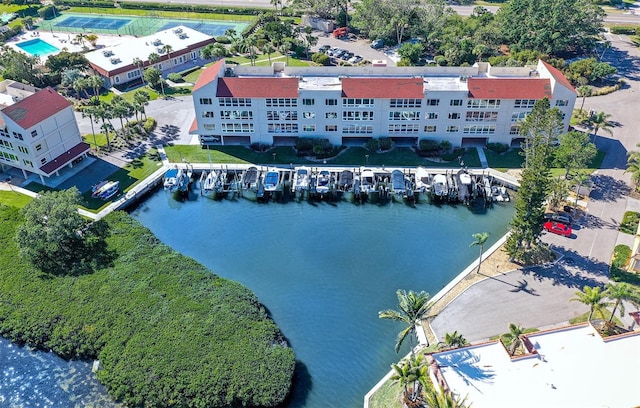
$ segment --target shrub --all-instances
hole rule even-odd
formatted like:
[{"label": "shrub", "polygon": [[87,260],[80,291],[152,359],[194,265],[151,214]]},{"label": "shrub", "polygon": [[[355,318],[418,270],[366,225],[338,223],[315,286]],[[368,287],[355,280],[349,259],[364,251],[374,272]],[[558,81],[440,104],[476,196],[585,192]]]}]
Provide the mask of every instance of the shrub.
[{"label": "shrub", "polygon": [[150,133],[155,129],[156,125],[156,121],[154,118],[150,117],[148,117],[145,121],[143,127],[145,131],[145,132]]},{"label": "shrub", "polygon": [[380,138],[379,141],[380,150],[384,151],[388,151],[392,149],[394,145],[394,144],[391,138],[385,137],[384,138]]},{"label": "shrub", "polygon": [[373,152],[375,152],[379,150],[380,148],[380,144],[379,139],[377,139],[371,138],[373,139],[369,139],[365,144],[365,148],[370,151]]},{"label": "shrub", "polygon": [[312,55],[312,61],[320,65],[327,66],[331,65],[331,58],[327,55],[323,53],[317,53]]},{"label": "shrub", "polygon": [[456,160],[464,155],[465,151],[467,151],[463,148],[459,147],[454,149],[450,152],[442,152],[440,156],[442,160],[447,161],[451,161]]},{"label": "shrub", "polygon": [[603,88],[593,88],[591,96],[600,96],[609,94],[614,92],[620,89],[624,86],[626,82],[622,79],[619,79],[617,83],[615,85],[602,87]]},{"label": "shrub", "polygon": [[257,152],[263,152],[267,151],[270,147],[270,145],[256,142],[257,143],[253,143],[250,145],[250,149]]},{"label": "shrub", "polygon": [[622,269],[628,264],[629,259],[631,255],[631,249],[629,246],[622,244],[615,246],[613,254],[612,266]]},{"label": "shrub", "polygon": [[167,79],[173,82],[183,82],[183,78],[181,74],[173,72],[167,75]]},{"label": "shrub", "polygon": [[627,211],[624,215],[619,229],[621,232],[634,235],[636,234],[640,220],[640,213],[631,211]]},{"label": "shrub", "polygon": [[222,44],[229,44],[231,43],[231,39],[229,37],[225,36],[217,36],[219,37],[215,37],[216,42]]},{"label": "shrub", "polygon": [[452,148],[452,144],[447,140],[442,140],[439,144],[440,151],[441,150],[445,150],[443,151],[449,150]]},{"label": "shrub", "polygon": [[422,157],[436,156],[440,150],[440,146],[438,142],[434,140],[426,139],[420,139],[418,147],[418,154]]},{"label": "shrub", "polygon": [[638,34],[637,27],[635,26],[612,26],[609,31],[613,34],[635,35]]},{"label": "shrub", "polygon": [[314,143],[312,138],[297,138],[295,144],[295,148],[299,157],[307,156],[313,154]]},{"label": "shrub", "polygon": [[503,153],[509,150],[509,146],[508,144],[498,143],[488,143],[487,146],[488,149],[499,154]]}]

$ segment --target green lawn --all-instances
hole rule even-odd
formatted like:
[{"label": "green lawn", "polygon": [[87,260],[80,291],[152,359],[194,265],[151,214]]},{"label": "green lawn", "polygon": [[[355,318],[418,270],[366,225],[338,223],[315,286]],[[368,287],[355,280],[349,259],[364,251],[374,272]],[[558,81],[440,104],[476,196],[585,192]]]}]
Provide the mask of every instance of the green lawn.
[{"label": "green lawn", "polygon": [[[574,318],[570,319],[570,324],[576,324],[583,323],[587,322],[589,315],[589,311],[583,314]],[[611,316],[611,311],[607,309],[604,309],[601,316],[599,312],[594,312],[592,319],[601,319],[608,320]],[[613,321],[616,325],[624,327],[621,321],[617,317],[613,317]]]},{"label": "green lawn", "polygon": [[369,408],[387,408],[400,407],[400,395],[402,391],[402,387],[398,383],[394,384],[390,381],[386,381],[371,397],[369,401]]},{"label": "green lawn", "polygon": [[0,204],[14,207],[18,208],[22,208],[33,199],[31,197],[14,191],[13,191],[0,191]]},{"label": "green lawn", "polygon": [[[125,193],[141,181],[149,176],[157,170],[161,164],[156,148],[139,158],[134,160],[123,168],[119,169],[107,177],[108,180],[120,182],[120,189],[121,193]],[[82,208],[92,212],[98,212],[111,203],[111,201],[106,201],[96,198],[91,197],[93,191],[89,190],[81,192],[82,200]],[[56,189],[34,182],[30,182],[25,188],[31,191],[38,193],[42,191],[55,191]],[[114,199],[118,197],[117,194]]]},{"label": "green lawn", "polygon": [[[286,62],[287,66],[310,66],[310,60],[303,60],[293,57],[287,57],[277,52],[271,53],[271,62],[266,54],[262,54],[258,55],[256,61],[255,66],[270,66],[272,62]],[[231,57],[227,57],[225,60],[228,65],[232,64],[245,65],[251,65],[251,59],[243,56],[233,56]]]},{"label": "green lawn", "polygon": [[[134,102],[134,95],[137,90],[142,90],[148,93],[150,97],[150,100],[155,100],[161,97],[161,93],[155,90],[146,84],[145,86],[120,94],[126,101],[130,102]],[[100,101],[106,102],[110,102],[116,94],[112,91],[108,91],[102,93],[99,97]]]}]

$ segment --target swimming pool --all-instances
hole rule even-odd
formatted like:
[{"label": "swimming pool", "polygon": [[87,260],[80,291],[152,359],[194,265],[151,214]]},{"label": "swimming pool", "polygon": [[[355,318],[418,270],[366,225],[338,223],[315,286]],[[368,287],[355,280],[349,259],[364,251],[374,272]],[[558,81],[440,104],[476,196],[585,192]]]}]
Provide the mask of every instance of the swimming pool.
[{"label": "swimming pool", "polygon": [[18,43],[15,45],[27,53],[36,56],[43,56],[55,53],[59,51],[59,49],[43,40],[38,38]]}]

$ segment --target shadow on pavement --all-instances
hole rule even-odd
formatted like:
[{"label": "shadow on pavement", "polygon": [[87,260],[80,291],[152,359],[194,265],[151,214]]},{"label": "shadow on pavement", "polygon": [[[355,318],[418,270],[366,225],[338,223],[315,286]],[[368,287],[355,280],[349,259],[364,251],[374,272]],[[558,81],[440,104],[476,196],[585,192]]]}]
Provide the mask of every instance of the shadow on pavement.
[{"label": "shadow on pavement", "polygon": [[593,188],[591,192],[591,196],[594,200],[607,201],[615,201],[630,193],[630,188],[624,181],[616,179],[608,175],[596,174],[591,177],[593,184]]},{"label": "shadow on pavement", "polygon": [[523,275],[527,276],[529,275],[541,282],[545,280],[551,280],[554,287],[560,285],[570,288],[575,288],[579,290],[586,286],[602,286],[602,280],[608,276],[609,265],[608,264],[585,257],[572,250],[564,252],[564,258],[560,261],[554,264],[527,268],[522,271]]}]

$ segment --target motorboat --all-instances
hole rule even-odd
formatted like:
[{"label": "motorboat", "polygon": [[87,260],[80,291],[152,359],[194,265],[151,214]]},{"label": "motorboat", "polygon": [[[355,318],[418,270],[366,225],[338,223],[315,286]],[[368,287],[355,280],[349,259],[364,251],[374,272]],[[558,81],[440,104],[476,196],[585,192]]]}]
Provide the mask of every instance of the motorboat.
[{"label": "motorboat", "polygon": [[305,167],[298,167],[295,173],[294,180],[294,190],[297,192],[308,190],[310,181],[310,173],[309,168]]},{"label": "motorboat", "polygon": [[340,190],[345,191],[349,191],[352,187],[354,183],[354,175],[352,171],[348,170],[345,170],[340,173],[339,178],[338,185]]},{"label": "motorboat", "polygon": [[431,177],[425,168],[419,166],[416,170],[416,174],[415,178],[416,182],[416,189],[424,193],[431,190]]},{"label": "motorboat", "polygon": [[434,194],[438,197],[443,197],[447,196],[448,192],[447,181],[446,175],[442,174],[436,174],[433,179],[433,184],[432,186]]},{"label": "motorboat", "polygon": [[394,193],[399,195],[405,193],[406,187],[405,176],[401,170],[394,170],[391,174],[391,180],[392,188]]},{"label": "motorboat", "polygon": [[329,192],[330,188],[330,183],[331,177],[330,172],[326,170],[321,170],[318,174],[316,178],[316,194],[325,194]]},{"label": "motorboat", "polygon": [[280,181],[280,175],[279,171],[275,170],[269,170],[266,174],[264,180],[264,190],[267,192],[271,192],[276,191]]},{"label": "motorboat", "polygon": [[369,169],[364,169],[360,176],[360,189],[362,193],[367,193],[371,192],[375,190],[375,177],[373,171]]},{"label": "motorboat", "polygon": [[107,183],[104,186],[99,189],[97,197],[104,200],[107,200],[114,196],[114,195],[118,193],[119,189],[119,181],[111,181]]},{"label": "motorboat", "polygon": [[213,190],[214,187],[217,180],[217,174],[215,170],[212,170],[206,177],[205,179],[202,187],[204,192],[208,192]]},{"label": "motorboat", "polygon": [[470,174],[467,171],[460,169],[457,174],[458,188],[458,199],[463,202],[468,204],[470,201],[472,193],[472,179]]},{"label": "motorboat", "polygon": [[107,180],[103,180],[92,186],[92,196],[93,198],[97,198],[103,186],[104,187],[109,181]]},{"label": "motorboat", "polygon": [[242,177],[242,184],[243,188],[248,189],[254,189],[257,187],[258,175],[258,171],[256,167],[249,167],[244,173]]},{"label": "motorboat", "polygon": [[163,178],[163,186],[166,191],[174,191],[178,188],[184,178],[183,169],[173,168],[168,170],[167,170]]}]

